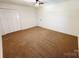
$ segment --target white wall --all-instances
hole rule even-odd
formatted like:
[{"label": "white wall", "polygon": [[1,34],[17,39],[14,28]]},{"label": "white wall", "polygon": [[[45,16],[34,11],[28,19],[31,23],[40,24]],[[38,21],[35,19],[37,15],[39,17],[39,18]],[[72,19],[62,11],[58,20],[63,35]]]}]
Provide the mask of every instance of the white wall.
[{"label": "white wall", "polygon": [[3,55],[2,50],[2,39],[0,34],[0,58],[2,58],[2,53]]},{"label": "white wall", "polygon": [[[9,4],[5,3],[0,3],[0,12],[1,10],[0,14],[2,17],[3,18],[0,17],[1,18],[3,22],[0,24],[2,24],[4,28],[2,28],[6,31],[1,34],[7,34],[7,33],[19,30],[26,29],[30,27],[36,26],[36,21],[37,23],[36,19],[37,21],[36,15],[37,17],[36,12],[36,8],[30,6],[26,6],[22,5],[24,6],[20,5],[16,5],[8,3]],[[4,23],[5,21],[5,25]],[[1,21],[1,20],[0,19],[0,21]],[[13,20],[13,21],[12,22],[12,20]],[[14,23],[13,24],[13,22],[14,22]],[[7,24],[8,24],[8,25],[7,26]],[[16,28],[17,27],[19,28]]]},{"label": "white wall", "polygon": [[1,33],[2,35],[1,25],[0,23],[0,58],[4,57],[3,56],[2,47],[2,36]]},{"label": "white wall", "polygon": [[51,29],[57,31],[69,34],[73,35],[78,36],[79,30],[79,0],[75,1],[77,0],[70,0],[63,2],[54,4],[44,5],[46,6],[41,6],[38,11],[39,19],[40,23],[39,21],[39,26],[40,26]]}]

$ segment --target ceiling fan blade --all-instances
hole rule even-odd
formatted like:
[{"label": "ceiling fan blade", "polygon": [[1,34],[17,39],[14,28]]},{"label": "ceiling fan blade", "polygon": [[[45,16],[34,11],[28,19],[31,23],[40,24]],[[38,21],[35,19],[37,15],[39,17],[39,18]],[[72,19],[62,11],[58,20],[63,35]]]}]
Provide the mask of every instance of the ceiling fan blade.
[{"label": "ceiling fan blade", "polygon": [[33,5],[36,5],[34,4],[39,3],[39,5],[41,5],[45,3],[40,0],[34,0],[37,2],[34,3],[33,1]]},{"label": "ceiling fan blade", "polygon": [[44,4],[44,2],[40,2],[39,4]]}]

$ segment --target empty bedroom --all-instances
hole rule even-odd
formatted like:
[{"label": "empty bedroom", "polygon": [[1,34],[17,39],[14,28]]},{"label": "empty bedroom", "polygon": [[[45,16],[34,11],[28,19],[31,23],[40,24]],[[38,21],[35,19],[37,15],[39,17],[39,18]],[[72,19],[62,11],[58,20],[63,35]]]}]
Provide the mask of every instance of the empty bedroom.
[{"label": "empty bedroom", "polygon": [[78,58],[79,56],[78,44],[79,30],[79,0],[0,0],[0,58]]}]

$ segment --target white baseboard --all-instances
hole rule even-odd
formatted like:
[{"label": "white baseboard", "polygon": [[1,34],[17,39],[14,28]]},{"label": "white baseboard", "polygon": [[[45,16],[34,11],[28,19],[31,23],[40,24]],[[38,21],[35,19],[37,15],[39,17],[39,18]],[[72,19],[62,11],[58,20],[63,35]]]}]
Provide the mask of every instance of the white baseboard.
[{"label": "white baseboard", "polygon": [[41,27],[52,30],[59,32],[70,35],[78,37],[78,35],[67,33],[63,31],[54,30],[54,29],[48,26],[49,27],[45,26],[42,26],[38,25]]}]

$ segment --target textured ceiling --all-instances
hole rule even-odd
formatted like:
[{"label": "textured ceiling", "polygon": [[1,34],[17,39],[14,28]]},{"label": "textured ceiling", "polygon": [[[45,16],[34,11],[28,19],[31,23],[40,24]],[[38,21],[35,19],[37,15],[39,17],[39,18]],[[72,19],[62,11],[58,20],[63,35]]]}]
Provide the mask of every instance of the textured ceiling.
[{"label": "textured ceiling", "polygon": [[[11,3],[15,4],[28,5],[33,6],[33,5],[35,2],[35,0],[0,0],[0,2]],[[53,3],[57,3],[62,2],[67,0],[39,0],[45,2],[47,4]]]}]

